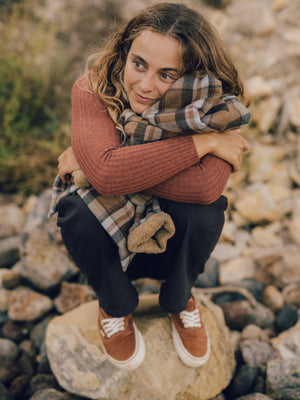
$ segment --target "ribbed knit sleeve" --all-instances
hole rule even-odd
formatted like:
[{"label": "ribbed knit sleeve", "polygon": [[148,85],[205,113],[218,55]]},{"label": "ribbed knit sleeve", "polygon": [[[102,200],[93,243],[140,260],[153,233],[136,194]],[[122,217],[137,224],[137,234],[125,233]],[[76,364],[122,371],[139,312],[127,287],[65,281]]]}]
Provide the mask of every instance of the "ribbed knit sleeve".
[{"label": "ribbed knit sleeve", "polygon": [[173,177],[146,191],[156,196],[179,202],[182,202],[198,204],[209,204],[217,200],[223,192],[229,177],[232,171],[231,165],[224,161],[212,155],[208,154],[201,159],[196,165],[190,167]]},{"label": "ribbed knit sleeve", "polygon": [[[76,158],[81,168],[94,188],[104,195],[112,195],[134,193],[153,188],[153,192],[158,196],[176,200],[174,196],[176,191],[180,199],[176,201],[196,202],[210,202],[213,189],[216,185],[216,180],[223,180],[217,184],[219,196],[225,185],[228,177],[229,164],[212,156],[203,158],[200,162],[195,146],[191,137],[187,135],[145,144],[125,147],[121,147],[121,136],[115,127],[104,106],[88,87],[85,77],[79,77],[72,87],[72,147]],[[207,199],[204,193],[208,193]]]}]

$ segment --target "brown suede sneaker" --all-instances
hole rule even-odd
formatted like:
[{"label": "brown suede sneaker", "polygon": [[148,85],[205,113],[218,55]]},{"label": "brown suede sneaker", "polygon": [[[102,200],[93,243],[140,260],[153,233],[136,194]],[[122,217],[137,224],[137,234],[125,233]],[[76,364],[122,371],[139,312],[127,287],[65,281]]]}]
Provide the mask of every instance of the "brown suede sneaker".
[{"label": "brown suede sneaker", "polygon": [[187,309],[177,314],[171,314],[173,342],[176,350],[183,363],[190,367],[196,368],[201,366],[206,363],[210,355],[210,338],[200,314],[200,312],[196,305],[195,299],[192,295],[187,304]]},{"label": "brown suede sneaker", "polygon": [[108,360],[114,365],[122,369],[133,370],[141,365],[145,356],[145,345],[141,333],[136,326],[131,315],[119,318],[110,317],[102,308],[99,308],[99,320],[98,318],[100,335]]}]

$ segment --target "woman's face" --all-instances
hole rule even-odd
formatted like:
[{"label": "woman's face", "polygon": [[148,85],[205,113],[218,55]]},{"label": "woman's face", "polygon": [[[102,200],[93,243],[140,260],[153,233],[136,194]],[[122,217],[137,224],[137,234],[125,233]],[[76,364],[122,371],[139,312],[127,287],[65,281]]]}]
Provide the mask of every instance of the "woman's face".
[{"label": "woman's face", "polygon": [[124,83],[131,109],[136,113],[140,114],[164,95],[176,79],[180,78],[181,62],[181,55],[180,44],[176,39],[146,30],[145,30],[133,41],[129,52],[127,58],[124,71]]}]

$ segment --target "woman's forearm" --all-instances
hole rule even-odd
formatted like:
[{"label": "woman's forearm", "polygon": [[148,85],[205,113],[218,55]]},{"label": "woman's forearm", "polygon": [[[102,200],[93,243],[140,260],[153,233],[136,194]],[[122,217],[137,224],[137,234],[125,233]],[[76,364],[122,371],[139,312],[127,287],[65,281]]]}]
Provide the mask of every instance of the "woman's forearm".
[{"label": "woman's forearm", "polygon": [[205,134],[194,134],[192,137],[194,143],[198,154],[200,159],[204,156],[203,152],[207,152],[204,154],[211,154],[228,162],[232,167],[232,171],[237,171],[241,167],[243,156],[246,151],[250,150],[251,146],[249,142],[241,135],[241,129],[236,129],[238,130],[233,130],[221,132],[213,132]]},{"label": "woman's forearm", "polygon": [[196,165],[188,168],[180,173],[169,179],[147,190],[150,193],[156,196],[175,201],[196,204],[209,204],[217,200],[221,195],[225,188],[232,169],[231,165],[215,156],[208,154],[201,159]]}]

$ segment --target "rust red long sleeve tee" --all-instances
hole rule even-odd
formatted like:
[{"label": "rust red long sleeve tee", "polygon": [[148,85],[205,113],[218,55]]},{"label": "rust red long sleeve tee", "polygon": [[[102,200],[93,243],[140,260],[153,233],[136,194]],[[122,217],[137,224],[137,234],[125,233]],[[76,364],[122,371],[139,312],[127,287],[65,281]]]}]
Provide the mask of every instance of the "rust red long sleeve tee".
[{"label": "rust red long sleeve tee", "polygon": [[93,93],[84,77],[79,77],[74,84],[72,90],[72,130],[71,137],[74,154],[81,168],[94,188],[102,194],[111,195],[134,193],[146,191],[156,196],[179,202],[207,204],[217,200],[223,192],[232,169],[228,163],[214,156],[209,154],[199,159],[193,140],[190,135],[182,135],[175,138],[144,144],[126,147],[122,147],[122,139],[120,133],[115,127],[104,105]]}]

